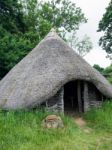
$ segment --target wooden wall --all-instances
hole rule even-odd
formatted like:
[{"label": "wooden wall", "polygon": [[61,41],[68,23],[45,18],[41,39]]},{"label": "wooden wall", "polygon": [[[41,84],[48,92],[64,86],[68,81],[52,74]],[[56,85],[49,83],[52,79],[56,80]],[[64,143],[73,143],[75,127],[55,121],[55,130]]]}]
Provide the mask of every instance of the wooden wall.
[{"label": "wooden wall", "polygon": [[[88,111],[91,107],[99,107],[102,103],[102,99],[103,101],[102,97],[103,97],[101,93],[98,90],[92,83],[85,81],[78,81],[77,84],[77,93],[78,97],[77,98],[78,104],[78,108],[79,112],[83,112],[84,110],[84,112]],[[46,102],[41,105],[44,105],[48,110],[52,111],[57,112],[64,112],[64,87],[62,87],[54,96],[47,100],[46,101]]]}]

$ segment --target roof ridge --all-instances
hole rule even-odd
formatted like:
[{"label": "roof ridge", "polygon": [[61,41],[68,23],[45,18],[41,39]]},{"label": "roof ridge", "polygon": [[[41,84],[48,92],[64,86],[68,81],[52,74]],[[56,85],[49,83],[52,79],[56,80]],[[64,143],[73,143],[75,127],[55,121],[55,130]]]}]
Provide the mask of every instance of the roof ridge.
[{"label": "roof ridge", "polygon": [[47,35],[46,35],[44,39],[52,37],[55,37],[60,38],[58,34],[59,33],[57,33],[55,28],[51,28],[51,29]]}]

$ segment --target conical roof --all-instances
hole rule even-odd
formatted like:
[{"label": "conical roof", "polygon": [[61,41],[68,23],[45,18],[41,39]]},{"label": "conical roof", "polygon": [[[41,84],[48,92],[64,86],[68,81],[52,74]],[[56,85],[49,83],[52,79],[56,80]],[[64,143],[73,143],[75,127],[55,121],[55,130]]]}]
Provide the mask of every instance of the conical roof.
[{"label": "conical roof", "polygon": [[24,58],[1,80],[0,85],[0,107],[4,109],[18,109],[25,108],[34,107],[43,102],[47,99],[51,97],[66,83],[72,80],[84,80],[92,82],[102,94],[108,97],[112,98],[112,87],[104,77],[97,71],[93,68],[82,58],[78,55],[59,37],[53,29],[25,58]]}]

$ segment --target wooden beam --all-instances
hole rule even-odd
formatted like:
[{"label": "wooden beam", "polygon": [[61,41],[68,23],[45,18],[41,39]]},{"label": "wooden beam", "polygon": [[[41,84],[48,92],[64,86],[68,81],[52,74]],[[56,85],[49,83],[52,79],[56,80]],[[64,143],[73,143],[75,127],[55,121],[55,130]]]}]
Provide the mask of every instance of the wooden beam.
[{"label": "wooden beam", "polygon": [[88,92],[88,84],[85,80],[84,85],[84,97],[83,95],[84,99],[84,111],[88,111],[90,106]]},{"label": "wooden beam", "polygon": [[77,86],[77,92],[78,100],[78,104],[79,112],[82,112],[82,105],[81,92],[81,85],[80,81],[78,81]]}]

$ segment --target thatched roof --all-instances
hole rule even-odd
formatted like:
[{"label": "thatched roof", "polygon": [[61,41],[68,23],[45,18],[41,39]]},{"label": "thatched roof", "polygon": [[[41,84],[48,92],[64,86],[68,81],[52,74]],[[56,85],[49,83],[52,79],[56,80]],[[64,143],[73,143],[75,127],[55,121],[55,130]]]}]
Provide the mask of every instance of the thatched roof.
[{"label": "thatched roof", "polygon": [[94,69],[82,58],[73,51],[54,31],[51,31],[25,58],[21,61],[4,77],[0,83],[0,107],[4,109],[16,109],[34,107],[43,102],[47,99],[51,97],[66,83],[72,80],[84,80],[92,82],[102,94],[108,97],[112,98],[112,87],[108,82],[99,72]]}]

